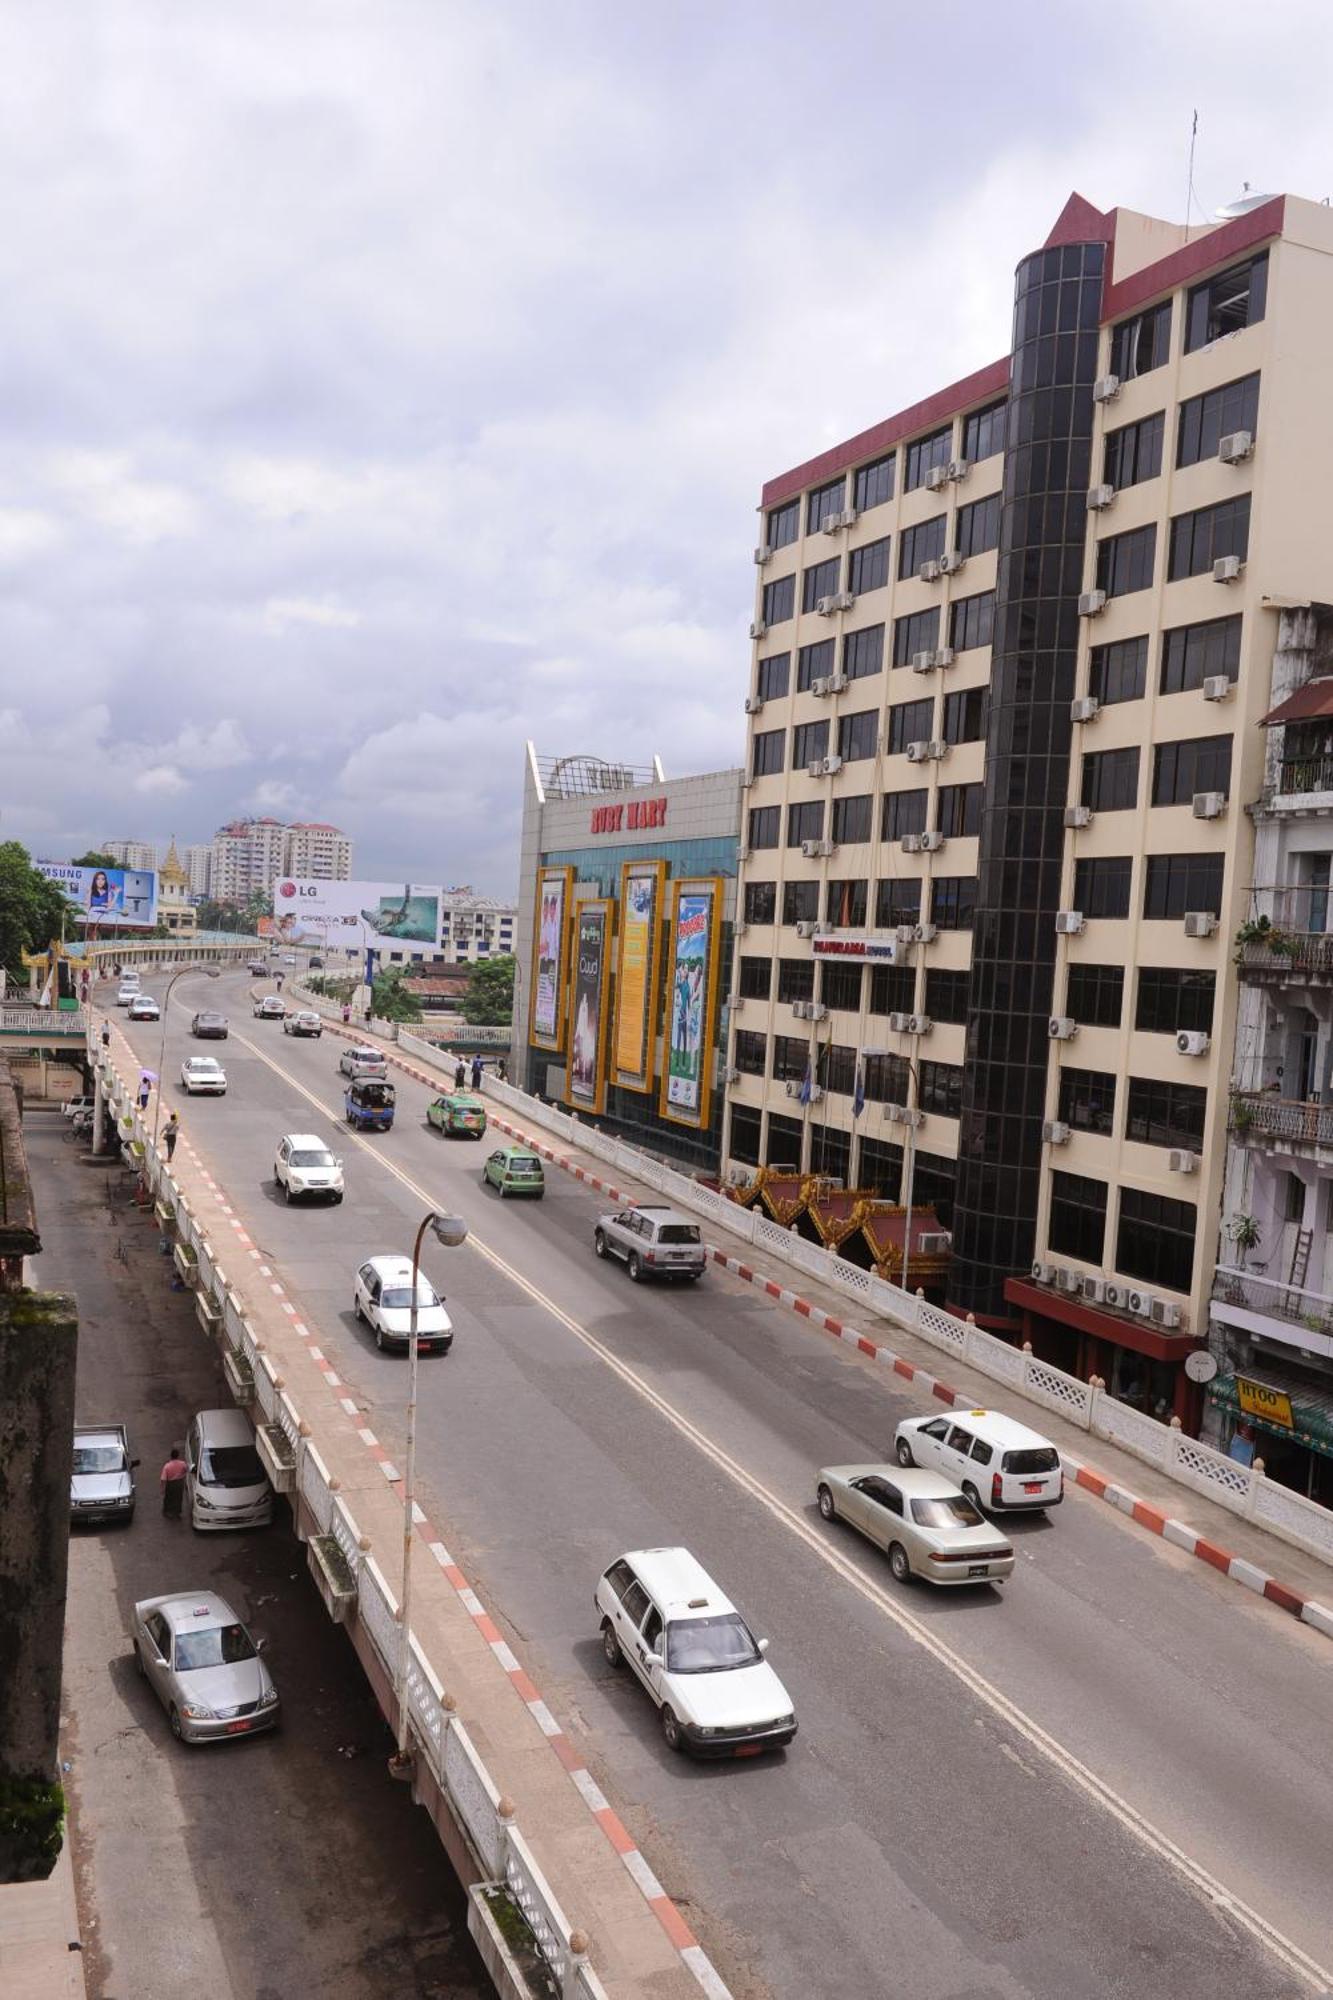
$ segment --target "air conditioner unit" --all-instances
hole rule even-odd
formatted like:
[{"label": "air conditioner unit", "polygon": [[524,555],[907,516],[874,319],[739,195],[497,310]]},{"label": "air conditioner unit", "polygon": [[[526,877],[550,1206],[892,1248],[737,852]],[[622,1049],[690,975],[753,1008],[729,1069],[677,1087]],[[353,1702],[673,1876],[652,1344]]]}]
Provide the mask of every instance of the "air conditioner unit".
[{"label": "air conditioner unit", "polygon": [[800,1081],[792,1080],[788,1080],[785,1085],[785,1093],[788,1098],[798,1097],[804,1085]]},{"label": "air conditioner unit", "polygon": [[858,511],[855,505],[844,509],[841,514],[841,523],[843,527],[849,529],[855,526],[859,517]]},{"label": "air conditioner unit", "polygon": [[1193,817],[1208,820],[1219,818],[1225,813],[1227,805],[1227,796],[1219,792],[1204,792],[1193,795],[1192,802]]},{"label": "air conditioner unit", "polygon": [[953,551],[946,554],[940,561],[940,570],[943,575],[953,575],[960,571],[965,565],[968,557],[957,551]]},{"label": "air conditioner unit", "polygon": [[915,1014],[909,1017],[907,1032],[915,1036],[923,1036],[930,1033],[933,1025],[932,1017],[922,1014]]},{"label": "air conditioner unit", "polygon": [[829,1009],[826,1004],[819,1002],[810,1002],[808,1006],[808,1019],[816,1022],[826,1020],[829,1016]]},{"label": "air conditioner unit", "polygon": [[801,853],[804,858],[817,858],[820,844],[817,840],[810,839],[801,841]]},{"label": "air conditioner unit", "polygon": [[821,775],[828,776],[836,775],[843,767],[844,759],[840,754],[833,753],[824,758],[821,763]]},{"label": "air conditioner unit", "polygon": [[765,704],[764,697],[756,694],[747,697],[744,702],[744,713],[751,715],[756,715],[762,712]]},{"label": "air conditioner unit", "polygon": [[748,932],[750,925],[746,919],[740,919],[734,926],[734,937],[739,938],[744,937]]},{"label": "air conditioner unit", "polygon": [[1104,1304],[1108,1307],[1123,1310],[1126,1296],[1126,1287],[1114,1282],[1108,1282],[1105,1287]]},{"label": "air conditioner unit", "polygon": [[931,853],[939,851],[946,843],[946,836],[938,830],[930,830],[920,836],[921,851]]},{"label": "air conditioner unit", "polygon": [[1210,1047],[1210,1036],[1207,1032],[1180,1030],[1176,1036],[1176,1051],[1183,1056],[1198,1057],[1206,1054]]},{"label": "air conditioner unit", "polygon": [[825,1093],[824,1087],[817,1084],[812,1084],[809,1091],[808,1102],[812,1104],[821,1102],[823,1100]]},{"label": "air conditioner unit", "polygon": [[752,621],[749,627],[749,637],[753,640],[761,640],[766,636],[768,628],[766,622],[761,619]]},{"label": "air conditioner unit", "polygon": [[738,992],[732,992],[727,997],[727,1005],[729,1012],[739,1012],[744,1005],[744,997]]},{"label": "air conditioner unit", "polygon": [[766,565],[772,558],[773,550],[767,545],[761,545],[754,548],[753,558],[756,565],[761,567]]},{"label": "air conditioner unit", "polygon": [[823,838],[816,843],[817,857],[826,858],[833,856],[837,851],[838,843],[830,838]]},{"label": "air conditioner unit", "polygon": [[1173,1149],[1168,1152],[1167,1162],[1169,1171],[1190,1175],[1197,1172],[1199,1164],[1199,1157],[1194,1151]]},{"label": "air conditioner unit", "polygon": [[799,1000],[791,1003],[791,1011],[794,1018],[803,1020],[810,1017],[810,1010],[813,1003],[807,1001]]},{"label": "air conditioner unit", "polygon": [[1127,1288],[1125,1295],[1125,1309],[1137,1316],[1148,1318],[1156,1301],[1154,1295],[1136,1288]]},{"label": "air conditioner unit", "polygon": [[933,670],[935,666],[935,653],[930,650],[922,650],[913,654],[911,662],[913,671],[924,674]]},{"label": "air conditioner unit", "polygon": [[955,660],[955,649],[949,645],[934,650],[932,656],[933,666],[940,668],[947,668],[953,665]]},{"label": "air conditioner unit", "polygon": [[1057,1267],[1057,1273],[1055,1283],[1057,1289],[1068,1294],[1080,1293],[1082,1288],[1082,1274],[1066,1267]]},{"label": "air conditioner unit", "polygon": [[1048,1019],[1048,1035],[1051,1040],[1070,1041],[1078,1035],[1078,1023],[1073,1017],[1053,1016]]},{"label": "air conditioner unit", "polygon": [[1115,400],[1120,393],[1121,381],[1117,375],[1109,374],[1096,380],[1093,387],[1093,398],[1095,402],[1106,403]]},{"label": "air conditioner unit", "polygon": [[1254,452],[1254,435],[1246,429],[1221,436],[1218,449],[1218,457],[1221,462],[1228,464],[1236,464],[1248,459]]},{"label": "air conditioner unit", "polygon": [[947,467],[947,478],[951,481],[958,482],[966,478],[969,470],[969,462],[964,458],[958,458],[950,461]]},{"label": "air conditioner unit", "polygon": [[922,851],[922,842],[923,836],[919,834],[908,834],[901,837],[900,845],[903,852],[909,854],[914,854]]},{"label": "air conditioner unit", "polygon": [[1077,830],[1085,829],[1091,825],[1093,818],[1092,810],[1084,805],[1078,804],[1065,808],[1063,816],[1063,824],[1066,829]]},{"label": "air conditioner unit", "polygon": [[834,595],[831,601],[834,611],[848,611],[853,608],[856,600],[853,592],[843,591]]},{"label": "air conditioner unit", "polygon": [[796,935],[800,938],[813,938],[818,932],[819,926],[815,920],[801,920],[796,923],[795,927]]},{"label": "air conditioner unit", "polygon": [[1081,934],[1085,927],[1085,919],[1082,911],[1070,910],[1057,911],[1055,926],[1056,934],[1071,936]]},{"label": "air conditioner unit", "polygon": [[811,694],[819,698],[827,697],[830,691],[829,679],[825,677],[820,677],[812,680],[810,688]]},{"label": "air conditioner unit", "polygon": [[1149,1316],[1154,1324],[1167,1329],[1179,1329],[1182,1321],[1182,1309],[1176,1302],[1160,1298],[1153,1300]]},{"label": "air conditioner unit", "polygon": [[807,767],[807,775],[812,778],[820,778],[824,773],[824,759],[818,758],[809,763]]},{"label": "air conditioner unit", "polygon": [[946,739],[932,739],[926,744],[926,761],[941,761],[947,756],[950,746]]},{"label": "air conditioner unit", "polygon": [[928,490],[939,491],[944,487],[949,478],[949,469],[947,465],[939,465],[931,468],[926,473],[924,483]]},{"label": "air conditioner unit", "polygon": [[834,511],[827,515],[822,524],[823,532],[829,535],[833,535],[839,532],[844,526],[843,516],[840,511]]},{"label": "air conditioner unit", "polygon": [[892,1105],[887,1108],[891,1122],[902,1124],[914,1129],[923,1124],[924,1114],[917,1109],[904,1106]]},{"label": "air conditioner unit", "polygon": [[905,1012],[894,1012],[889,1015],[889,1025],[891,1030],[896,1033],[908,1033],[912,1016]]},{"label": "air conditioner unit", "polygon": [[1100,711],[1100,703],[1096,697],[1089,695],[1075,698],[1070,705],[1071,722],[1082,724],[1090,723],[1096,719]]},{"label": "air conditioner unit", "polygon": [[1030,1275],[1033,1282],[1049,1286],[1054,1282],[1056,1267],[1052,1264],[1038,1260],[1033,1262]]},{"label": "air conditioner unit", "polygon": [[739,1083],[742,1074],[740,1070],[734,1066],[727,1069],[725,1076],[725,1080],[728,1085],[733,1085]]},{"label": "air conditioner unit", "polygon": [[848,677],[843,672],[836,672],[826,678],[826,687],[828,694],[838,694],[846,691],[849,685]]},{"label": "air conditioner unit", "polygon": [[1184,917],[1184,932],[1187,937],[1201,939],[1210,937],[1218,929],[1218,919],[1212,912],[1187,912]]},{"label": "air conditioner unit", "polygon": [[908,761],[915,763],[926,761],[930,747],[928,742],[924,740],[916,740],[907,744],[905,753]]},{"label": "air conditioner unit", "polygon": [[742,774],[740,782],[742,790],[747,790],[751,788],[754,782],[754,778],[753,774],[748,772]]},{"label": "air conditioner unit", "polygon": [[751,857],[752,849],[746,845],[741,845],[737,851],[737,858],[739,862],[743,863],[748,861]]},{"label": "air conditioner unit", "polygon": [[1083,1297],[1090,1302],[1101,1304],[1106,1303],[1107,1282],[1103,1277],[1084,1274],[1081,1281],[1081,1289]]},{"label": "air conditioner unit", "polygon": [[952,1238],[950,1231],[925,1231],[917,1237],[914,1250],[924,1255],[946,1255],[951,1248]]},{"label": "air conditioner unit", "polygon": [[1101,511],[1111,506],[1116,494],[1116,489],[1113,485],[1104,483],[1092,487],[1087,496],[1087,507],[1093,511]]},{"label": "air conditioner unit", "polygon": [[916,927],[911,925],[898,925],[895,930],[894,935],[896,943],[902,946],[910,945],[916,942]]},{"label": "air conditioner unit", "polygon": [[1213,580],[1220,583],[1231,583],[1238,579],[1244,566],[1241,557],[1234,555],[1219,557],[1213,564]]},{"label": "air conditioner unit", "polygon": [[917,580],[924,582],[932,582],[938,580],[942,573],[942,562],[938,559],[929,559],[921,564],[917,572]]},{"label": "air conditioner unit", "polygon": [[1107,601],[1107,593],[1103,589],[1095,588],[1080,595],[1078,601],[1078,613],[1080,617],[1091,617],[1101,614]]},{"label": "air conditioner unit", "polygon": [[934,941],[938,934],[938,927],[932,922],[922,922],[913,927],[913,938],[915,943],[926,944]]},{"label": "air conditioner unit", "polygon": [[1202,692],[1205,700],[1219,702],[1228,700],[1232,694],[1234,685],[1228,676],[1224,675],[1206,676],[1202,683]]},{"label": "air conditioner unit", "polygon": [[834,614],[836,600],[834,595],[826,595],[817,599],[815,605],[815,612],[822,616],[829,617]]}]

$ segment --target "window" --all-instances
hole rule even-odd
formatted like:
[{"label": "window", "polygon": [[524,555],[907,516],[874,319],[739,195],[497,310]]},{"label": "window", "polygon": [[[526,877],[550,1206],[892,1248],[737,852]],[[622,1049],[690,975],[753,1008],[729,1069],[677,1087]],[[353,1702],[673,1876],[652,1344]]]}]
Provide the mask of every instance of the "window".
[{"label": "window", "polygon": [[887,841],[897,841],[909,834],[921,834],[927,827],[929,792],[924,788],[885,794],[883,801],[881,837]]},{"label": "window", "polygon": [[898,618],[894,621],[892,663],[895,668],[910,665],[915,653],[936,648],[939,642],[940,607],[936,605],[926,610]]},{"label": "window", "polygon": [[935,1061],[922,1061],[919,1066],[920,1086],[918,1106],[922,1111],[957,1119],[961,1116],[962,1092],[964,1071],[962,1067]]},{"label": "window", "polygon": [[1107,1137],[1113,1136],[1116,1092],[1116,1079],[1113,1073],[1073,1068],[1060,1068],[1059,1080],[1058,1118],[1075,1129]]},{"label": "window", "polygon": [[992,590],[953,601],[950,608],[949,643],[957,652],[991,644],[993,635],[995,595]]},{"label": "window", "polygon": [[863,1077],[866,1098],[873,1102],[906,1104],[909,1092],[909,1072],[905,1059],[896,1056],[880,1055],[864,1058]]},{"label": "window", "polygon": [[1142,698],[1146,690],[1148,639],[1143,636],[1095,647],[1091,650],[1089,691],[1102,706]]},{"label": "window", "polygon": [[1229,734],[1155,745],[1152,802],[1153,806],[1187,804],[1198,793],[1211,791],[1229,795],[1231,775],[1232,741]]},{"label": "window", "polygon": [[875,923],[877,929],[894,929],[901,925],[915,925],[920,921],[922,880],[918,877],[883,880],[877,883]]},{"label": "window", "polygon": [[1256,437],[1260,378],[1257,372],[1183,402],[1180,407],[1178,425],[1177,466],[1185,467],[1217,456],[1221,437],[1237,431],[1245,431]]},{"label": "window", "polygon": [[787,848],[799,847],[806,840],[816,841],[822,838],[824,810],[822,800],[789,805],[787,823]]},{"label": "window", "polygon": [[763,1076],[767,1065],[767,1038],[763,1033],[737,1029],[733,1041],[733,1065],[744,1074]]},{"label": "window", "polygon": [[986,732],[987,706],[987,688],[981,687],[962,691],[947,696],[944,703],[943,738],[950,745],[983,740]]},{"label": "window", "polygon": [[856,470],[854,477],[854,505],[861,514],[894,498],[896,453],[890,453]]},{"label": "window", "polygon": [[821,760],[828,755],[829,731],[829,718],[822,719],[797,725],[792,731],[792,770],[802,769],[814,760]]},{"label": "window", "polygon": [[921,1207],[933,1207],[942,1226],[948,1228],[951,1223],[958,1164],[955,1159],[919,1150],[914,1155],[913,1191],[916,1204]]},{"label": "window", "polygon": [[830,516],[843,510],[845,493],[845,477],[841,476],[835,480],[811,491],[807,497],[807,535],[820,531]]},{"label": "window", "polygon": [[905,752],[908,744],[913,741],[929,739],[934,711],[934,700],[929,698],[891,705],[889,709],[888,750],[895,754]]},{"label": "window", "polygon": [[1082,1176],[1053,1171],[1051,1204],[1047,1236],[1048,1246],[1052,1253],[1072,1256],[1096,1266],[1103,1263],[1108,1192],[1108,1183]]},{"label": "window", "polygon": [[867,677],[880,671],[883,664],[885,628],[882,623],[845,634],[843,641],[842,670],[849,680]]},{"label": "window", "polygon": [[1197,1151],[1202,1149],[1208,1092],[1202,1088],[1155,1079],[1131,1077],[1128,1081],[1125,1137],[1130,1140],[1151,1145]]},{"label": "window", "polygon": [[929,470],[947,465],[952,455],[953,426],[950,424],[908,445],[905,455],[905,491],[910,492],[921,486]]},{"label": "window", "polygon": [[751,772],[756,777],[771,775],[782,770],[784,765],[786,738],[786,729],[757,732],[752,739]]},{"label": "window", "polygon": [[841,557],[835,556],[806,568],[803,573],[802,588],[802,611],[807,613],[815,610],[818,601],[837,592],[839,588]]},{"label": "window", "polygon": [[795,600],[795,577],[790,575],[765,584],[762,594],[762,618],[764,623],[770,626],[789,620],[793,616]]},{"label": "window", "polygon": [[1181,919],[1187,912],[1208,911],[1220,916],[1224,866],[1223,854],[1152,855],[1148,857],[1145,880],[1144,919]]},{"label": "window", "polygon": [[979,783],[941,787],[939,795],[938,830],[948,838],[977,836],[980,832],[983,786]]},{"label": "window", "polygon": [[1070,963],[1066,991],[1065,1012],[1081,1025],[1116,1027],[1120,1025],[1123,1004],[1124,968],[1117,965]]},{"label": "window", "polygon": [[855,1082],[856,1050],[848,1045],[826,1044],[820,1047],[816,1061],[817,1079],[828,1092],[849,1096],[853,1093]]},{"label": "window", "polygon": [[814,964],[811,958],[794,959],[780,958],[778,964],[779,970],[777,999],[784,1004],[812,1000],[814,995]]},{"label": "window", "polygon": [[1242,616],[1236,615],[1170,629],[1163,633],[1159,688],[1162,695],[1201,688],[1204,678],[1224,675],[1233,683],[1239,678],[1242,628]]},{"label": "window", "polygon": [[819,893],[819,882],[813,879],[803,880],[789,880],[783,885],[782,918],[783,925],[791,925],[800,922],[815,922],[818,917]]},{"label": "window", "polygon": [[916,975],[914,967],[907,965],[875,965],[871,969],[869,1012],[876,1015],[886,1015],[893,1012],[914,1012]]},{"label": "window", "polygon": [[925,990],[925,1012],[933,1020],[941,1023],[966,1024],[967,1017],[970,974],[965,971],[931,969],[927,972]]},{"label": "window", "polygon": [[[901,1183],[903,1164],[903,1148],[867,1138],[861,1141],[857,1158],[856,1185],[870,1191],[880,1199],[897,1201]],[[888,1100],[902,1102],[900,1098]]]},{"label": "window", "polygon": [[1234,555],[1244,561],[1247,555],[1250,513],[1250,496],[1247,492],[1217,504],[1174,517],[1170,524],[1168,582],[1205,573],[1221,558]]},{"label": "window", "polygon": [[751,850],[773,848],[779,846],[780,808],[776,805],[749,809],[747,824],[747,845]]},{"label": "window", "polygon": [[868,882],[863,879],[843,879],[830,881],[827,886],[825,909],[826,921],[832,926],[842,929],[864,927],[867,921],[868,909]]},{"label": "window", "polygon": [[941,513],[900,532],[898,575],[900,579],[914,577],[926,561],[939,559],[945,554],[947,517]]},{"label": "window", "polygon": [[1082,912],[1086,918],[1126,918],[1129,913],[1132,866],[1132,857],[1085,858],[1076,862],[1074,882],[1074,908]]},{"label": "window", "polygon": [[1168,299],[1122,322],[1112,329],[1109,370],[1123,381],[1133,380],[1165,364],[1169,355],[1172,302]]},{"label": "window", "polygon": [[867,794],[834,798],[832,818],[832,838],[842,845],[868,842],[872,836],[872,797]]},{"label": "window", "polygon": [[878,710],[868,710],[845,715],[839,719],[837,743],[838,753],[847,762],[869,759],[876,755]]},{"label": "window", "polygon": [[1121,1189],[1115,1268],[1126,1275],[1172,1291],[1189,1292],[1192,1279],[1197,1213],[1194,1204],[1162,1197],[1127,1187]]},{"label": "window", "polygon": [[863,545],[850,551],[848,589],[858,594],[885,586],[889,580],[889,538],[885,538]]},{"label": "window", "polygon": [[778,507],[770,510],[767,517],[766,542],[770,549],[776,551],[795,542],[799,537],[800,499],[793,499]]},{"label": "window", "polygon": [[970,464],[976,464],[1004,450],[1006,436],[1007,402],[1002,400],[972,413],[964,419],[962,456]]},{"label": "window", "polygon": [[1137,799],[1139,748],[1133,747],[1084,755],[1082,761],[1081,802],[1095,813],[1099,812],[1134,809]]},{"label": "window", "polygon": [[770,958],[753,955],[742,955],[739,962],[738,991],[741,997],[768,1000],[771,991],[772,967]]},{"label": "window", "polygon": [[1001,495],[997,493],[959,508],[956,520],[956,550],[964,556],[975,556],[996,548],[999,540],[1001,505]]},{"label": "window", "polygon": [[1150,524],[1139,529],[1101,540],[1097,546],[1097,585],[1111,598],[1149,588],[1153,583],[1156,526]]},{"label": "window", "polygon": [[1215,973],[1188,971],[1179,968],[1144,966],[1139,970],[1135,1025],[1138,1031],[1174,1035],[1183,1030],[1211,1033],[1215,998]]},{"label": "window", "polygon": [[791,1169],[799,1168],[802,1144],[802,1126],[800,1120],[770,1113],[768,1117],[765,1156],[766,1164]]},{"label": "window", "polygon": [[1148,417],[1110,432],[1106,435],[1103,479],[1119,491],[1158,476],[1161,472],[1165,413],[1160,411]]},{"label": "window", "polygon": [[820,999],[831,1009],[849,1012],[860,1012],[863,969],[861,964],[834,960],[821,962]]},{"label": "window", "polygon": [[783,653],[761,659],[758,664],[756,692],[760,698],[766,700],[784,698],[788,694],[790,673],[790,653]]},{"label": "window", "polygon": [[956,930],[971,930],[974,920],[977,880],[974,876],[936,877],[931,884],[931,920],[939,929]]},{"label": "window", "polygon": [[809,1058],[809,1046],[805,1037],[780,1036],[773,1037],[772,1074],[777,1081],[801,1080],[804,1076]]},{"label": "window", "polygon": [[1305,1208],[1305,1184],[1299,1174],[1287,1170],[1278,1174],[1279,1196],[1282,1216],[1285,1223],[1303,1224]]},{"label": "window", "polygon": [[833,639],[828,639],[803,646],[798,650],[797,692],[809,691],[816,679],[828,678],[834,670],[835,650]]},{"label": "window", "polygon": [[1185,352],[1190,353],[1220,338],[1263,320],[1266,308],[1268,254],[1266,250],[1250,260],[1216,276],[1189,291],[1186,311]]},{"label": "window", "polygon": [[774,882],[747,881],[744,886],[744,898],[743,917],[745,922],[756,924],[770,924],[775,921],[776,905],[776,886]]}]

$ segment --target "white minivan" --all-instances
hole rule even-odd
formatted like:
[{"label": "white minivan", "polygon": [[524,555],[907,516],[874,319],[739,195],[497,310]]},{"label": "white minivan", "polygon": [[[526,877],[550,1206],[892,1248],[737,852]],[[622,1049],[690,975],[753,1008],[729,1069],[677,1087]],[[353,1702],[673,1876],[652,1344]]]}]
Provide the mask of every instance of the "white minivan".
[{"label": "white minivan", "polygon": [[1058,1451],[1047,1439],[1017,1420],[990,1410],[974,1409],[943,1416],[906,1419],[897,1426],[894,1449],[900,1466],[915,1465],[939,1472],[952,1479],[979,1508],[989,1512],[1047,1509],[1063,1499],[1063,1476]]},{"label": "white minivan", "polygon": [[235,1408],[201,1411],[190,1421],[185,1450],[187,1467],[185,1512],[196,1530],[231,1530],[268,1525],[272,1517],[273,1493],[256,1450],[253,1429],[243,1411]]},{"label": "white minivan", "polygon": [[141,988],[141,976],[136,970],[121,972],[116,999],[116,1005],[128,1007],[132,1000],[139,995]]}]

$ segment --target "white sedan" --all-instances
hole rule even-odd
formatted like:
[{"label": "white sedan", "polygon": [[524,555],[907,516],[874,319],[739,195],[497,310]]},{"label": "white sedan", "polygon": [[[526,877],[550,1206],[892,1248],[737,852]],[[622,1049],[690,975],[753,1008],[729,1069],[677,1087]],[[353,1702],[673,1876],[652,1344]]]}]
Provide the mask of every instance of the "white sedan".
[{"label": "white sedan", "polygon": [[180,1077],[182,1088],[189,1094],[225,1094],[227,1086],[226,1072],[218,1058],[207,1056],[191,1056],[181,1064]]},{"label": "white sedan", "polygon": [[128,1019],[132,1021],[159,1021],[161,1017],[159,1003],[150,996],[141,994],[130,1000],[128,1011]]},{"label": "white sedan", "polygon": [[[406,1349],[410,1343],[412,1295],[412,1264],[403,1256],[380,1256],[369,1259],[357,1271],[354,1286],[353,1309],[355,1318],[369,1325],[381,1350],[388,1346]],[[417,1290],[417,1339],[420,1352],[448,1352],[453,1340],[452,1323],[444,1303],[426,1277],[418,1269]]]}]

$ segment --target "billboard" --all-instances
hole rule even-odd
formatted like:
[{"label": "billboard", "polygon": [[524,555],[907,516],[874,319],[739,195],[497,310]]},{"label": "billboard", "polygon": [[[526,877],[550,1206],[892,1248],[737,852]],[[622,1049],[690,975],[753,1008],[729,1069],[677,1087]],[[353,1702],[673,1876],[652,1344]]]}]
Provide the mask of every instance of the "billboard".
[{"label": "billboard", "polygon": [[700,1129],[708,1126],[711,1095],[724,884],[721,878],[677,881],[674,885],[669,936],[669,970],[666,992],[666,1055],[659,1108],[663,1118]]},{"label": "billboard", "polygon": [[616,1010],[610,1062],[611,1080],[618,1087],[647,1092],[652,1090],[654,1035],[660,977],[660,941],[667,865],[660,861],[622,863],[619,929],[616,962]]},{"label": "billboard", "polygon": [[577,1109],[595,1114],[602,1109],[605,1083],[606,1020],[609,985],[608,975],[614,902],[602,898],[581,902],[574,911],[573,928],[575,944],[567,1099]]},{"label": "billboard", "polygon": [[550,866],[539,869],[534,917],[529,1035],[530,1044],[556,1052],[563,1050],[565,1033],[569,912],[574,871],[571,866]]},{"label": "billboard", "polygon": [[90,927],[119,928],[153,928],[157,921],[158,873],[118,868],[95,868],[39,862],[36,870],[59,887],[79,920]]},{"label": "billboard", "polygon": [[439,950],[442,894],[441,886],[281,877],[273,888],[273,934],[285,942],[310,946],[326,945],[337,950],[364,949],[379,951],[408,948]]}]

